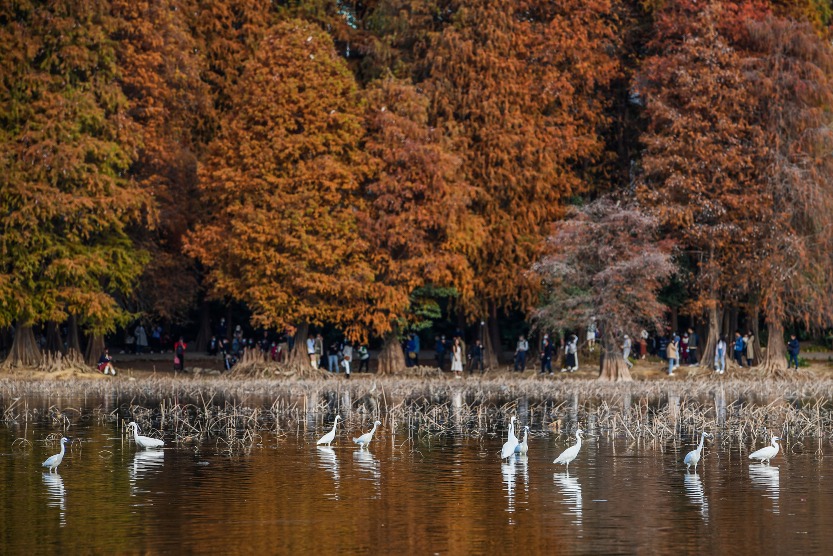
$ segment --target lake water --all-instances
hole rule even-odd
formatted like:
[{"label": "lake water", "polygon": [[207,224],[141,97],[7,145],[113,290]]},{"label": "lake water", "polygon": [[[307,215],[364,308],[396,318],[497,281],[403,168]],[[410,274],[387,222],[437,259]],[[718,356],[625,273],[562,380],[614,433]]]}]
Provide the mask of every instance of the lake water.
[{"label": "lake water", "polygon": [[502,552],[572,554],[830,554],[833,543],[833,458],[816,458],[812,450],[778,455],[770,468],[747,460],[748,448],[721,450],[718,442],[707,448],[697,474],[687,474],[681,461],[690,444],[646,445],[596,436],[587,439],[568,473],[551,461],[575,439],[540,431],[530,441],[530,455],[505,464],[499,460],[500,438],[468,439],[450,438],[423,444],[392,433],[383,423],[368,451],[357,450],[348,440],[362,429],[340,430],[332,449],[316,448],[314,441],[325,429],[265,437],[247,454],[230,457],[216,443],[141,452],[114,426],[88,420],[70,428],[74,442],[57,474],[43,473],[39,464],[58,447],[37,442],[24,450],[12,443],[18,437],[40,440],[55,429],[17,426],[0,428],[0,552],[4,554],[58,553],[141,553],[494,554]]}]

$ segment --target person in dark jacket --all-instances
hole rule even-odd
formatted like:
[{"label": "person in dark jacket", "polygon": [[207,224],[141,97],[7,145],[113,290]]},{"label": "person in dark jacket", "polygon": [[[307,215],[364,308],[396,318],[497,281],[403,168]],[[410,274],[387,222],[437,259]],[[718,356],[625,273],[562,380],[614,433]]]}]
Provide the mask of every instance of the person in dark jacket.
[{"label": "person in dark jacket", "polygon": [[790,340],[787,345],[788,359],[788,370],[792,365],[794,363],[796,370],[799,368],[798,359],[800,348],[799,342],[797,339],[795,334],[791,334]]},{"label": "person in dark jacket", "polygon": [[553,352],[552,345],[548,337],[545,337],[542,343],[541,356],[541,374],[545,374],[546,372],[553,373],[552,368],[552,362]]},{"label": "person in dark jacket", "polygon": [[475,369],[479,367],[481,376],[484,372],[484,349],[480,340],[476,340],[475,344],[472,349],[470,355],[471,359],[469,363],[469,372],[471,376]]},{"label": "person in dark jacket", "polygon": [[745,347],[744,341],[742,336],[739,331],[735,333],[734,350],[734,358],[739,367],[743,367],[743,354]]}]

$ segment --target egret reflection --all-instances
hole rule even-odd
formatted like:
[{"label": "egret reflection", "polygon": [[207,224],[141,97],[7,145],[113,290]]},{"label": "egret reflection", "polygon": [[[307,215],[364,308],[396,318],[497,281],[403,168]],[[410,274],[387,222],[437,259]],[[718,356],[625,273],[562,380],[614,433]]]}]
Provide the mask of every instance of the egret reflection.
[{"label": "egret reflection", "polygon": [[758,487],[763,488],[766,492],[765,496],[773,501],[773,506],[772,511],[776,514],[780,513],[779,505],[780,495],[780,469],[776,466],[757,464],[749,464],[749,474],[753,484]]},{"label": "egret reflection", "polygon": [[336,491],[333,495],[334,499],[338,499],[337,491],[340,485],[340,474],[338,460],[335,451],[328,446],[317,446],[319,464],[319,468],[326,471],[332,475],[334,486]]},{"label": "egret reflection", "polygon": [[514,494],[516,470],[516,462],[514,457],[511,457],[507,463],[501,463],[501,470],[507,498],[507,512],[514,513],[515,509],[515,499]]},{"label": "egret reflection", "polygon": [[563,503],[570,508],[569,514],[574,516],[573,524],[581,526],[583,518],[582,493],[581,486],[577,479],[566,473],[554,473],[553,477],[556,485],[561,489],[564,494],[564,499]]},{"label": "egret reflection", "polygon": [[64,483],[62,478],[58,473],[43,472],[42,478],[48,496],[47,501],[47,507],[59,508],[59,522],[61,527],[66,526],[66,499]]},{"label": "egret reflection", "polygon": [[368,449],[362,449],[353,451],[353,459],[358,468],[368,474],[369,478],[373,483],[375,493],[374,498],[378,497],[381,492],[381,486],[380,481],[381,477],[381,473],[379,469],[379,462]]},{"label": "egret reflection", "polygon": [[129,479],[132,496],[150,491],[140,489],[138,485],[140,481],[162,470],[164,463],[164,450],[144,450],[135,452],[132,464],[129,469]]},{"label": "egret reflection", "polygon": [[700,507],[700,512],[702,517],[707,520],[708,518],[708,502],[706,498],[703,484],[698,474],[694,473],[686,473],[684,477],[684,488],[686,494],[692,503]]}]

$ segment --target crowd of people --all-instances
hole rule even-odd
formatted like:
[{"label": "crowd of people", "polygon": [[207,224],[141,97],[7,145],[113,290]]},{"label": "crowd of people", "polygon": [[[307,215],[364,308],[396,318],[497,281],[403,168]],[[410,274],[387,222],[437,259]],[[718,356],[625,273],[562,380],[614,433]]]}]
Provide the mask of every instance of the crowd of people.
[{"label": "crowd of people", "polygon": [[[291,327],[280,333],[264,331],[259,338],[246,336],[240,324],[230,328],[223,317],[217,324],[208,345],[208,354],[222,358],[224,370],[231,370],[248,350],[259,350],[263,358],[279,363],[286,362],[294,346],[295,330]],[[692,328],[680,331],[654,335],[643,329],[635,341],[626,334],[622,335],[620,346],[625,364],[632,368],[632,359],[643,359],[649,355],[661,358],[670,377],[682,365],[697,366],[702,355],[700,338]],[[306,338],[306,352],[313,367],[349,377],[354,367],[357,372],[370,373],[371,356],[367,345],[348,341],[340,336],[326,341],[320,332]],[[579,370],[579,351],[586,346],[586,352],[592,353],[601,334],[600,328],[594,320],[587,328],[585,345],[580,346],[577,334],[568,334],[552,338],[545,332],[538,345],[538,357],[540,361],[540,374],[554,374],[556,367],[560,372],[571,373]],[[450,371],[460,378],[467,369],[470,375],[477,371],[482,375],[485,370],[485,347],[479,338],[468,349],[462,332],[458,331],[451,338],[437,334],[434,339],[434,363],[437,368]],[[743,333],[737,331],[730,343],[724,336],[719,338],[713,353],[715,372],[725,374],[727,357],[742,368],[758,365],[758,353],[754,334],[750,331]],[[127,343],[136,354],[161,350],[172,341],[159,325],[153,326],[149,335],[143,324],[139,323],[128,336],[132,341]],[[421,338],[415,331],[404,336],[401,344],[407,368],[421,365]],[[515,345],[513,371],[524,372],[530,360],[530,343],[524,335],[520,335]],[[187,344],[182,336],[173,344],[174,370],[184,372]],[[798,368],[799,343],[794,333],[787,345],[789,367]],[[105,349],[99,361],[99,370],[105,374],[116,374],[109,351]]]}]

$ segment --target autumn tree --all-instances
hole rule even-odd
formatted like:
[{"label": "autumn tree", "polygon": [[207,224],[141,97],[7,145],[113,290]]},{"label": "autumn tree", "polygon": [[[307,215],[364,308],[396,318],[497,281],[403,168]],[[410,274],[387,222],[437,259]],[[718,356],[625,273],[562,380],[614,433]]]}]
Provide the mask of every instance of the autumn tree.
[{"label": "autumn tree", "polygon": [[[590,190],[588,167],[602,158],[604,143],[599,133],[606,124],[605,89],[618,70],[615,52],[617,41],[612,4],[606,0],[535,1],[478,0],[442,3],[442,28],[425,32],[424,56],[413,64],[416,81],[430,97],[429,122],[447,135],[462,163],[463,178],[477,191],[470,212],[483,220],[486,238],[469,260],[474,271],[473,298],[467,309],[472,317],[487,315],[490,332],[487,339],[488,364],[495,364],[499,335],[497,325],[498,309],[512,306],[533,307],[538,288],[525,272],[540,255],[549,224],[563,213],[565,202]],[[434,9],[432,3],[415,6],[412,21],[435,27],[436,19],[420,17],[420,8]]]},{"label": "autumn tree", "polygon": [[204,148],[203,142],[210,131],[214,115],[210,92],[199,76],[204,62],[188,29],[181,0],[146,1],[113,0],[111,4],[114,21],[113,37],[121,70],[119,81],[128,101],[128,113],[141,132],[141,145],[130,171],[138,186],[153,199],[154,226],[131,230],[136,242],[152,255],[142,275],[135,296],[136,310],[173,322],[182,322],[195,304],[200,287],[199,275],[190,259],[182,255],[182,237],[195,223],[200,214],[196,183],[197,159]]},{"label": "autumn tree", "polygon": [[[656,16],[656,35],[651,46],[654,53],[645,60],[636,78],[636,86],[643,100],[648,127],[641,140],[644,146],[636,198],[658,218],[666,234],[677,242],[692,263],[686,281],[691,296],[686,310],[692,315],[707,314],[709,327],[703,353],[713,353],[720,329],[721,309],[730,304],[739,304],[750,290],[749,266],[758,264],[760,255],[757,249],[764,230],[760,224],[773,218],[772,206],[758,180],[757,170],[765,150],[763,135],[754,120],[755,97],[744,72],[744,55],[730,44],[719,24],[727,25],[718,2],[696,2],[689,0],[672,0]],[[712,365],[712,357],[702,357],[701,365]]]},{"label": "autumn tree", "polygon": [[209,282],[215,295],[226,295],[246,303],[254,313],[253,320],[264,326],[280,328],[292,323],[300,323],[296,340],[296,360],[307,361],[304,344],[308,325],[329,322],[343,325],[348,336],[361,335],[361,321],[374,277],[365,258],[366,244],[359,235],[356,215],[365,209],[360,187],[368,172],[365,155],[361,152],[363,107],[354,78],[336,52],[328,35],[312,25],[296,19],[277,24],[247,64],[232,97],[232,105],[200,171],[200,191],[213,210],[188,238],[187,249],[207,267]]},{"label": "autumn tree", "polygon": [[108,37],[113,24],[105,2],[58,1],[47,3],[4,3],[0,9],[0,134],[0,207],[5,219],[0,248],[0,327],[16,323],[17,334],[5,366],[36,365],[40,357],[31,328],[34,323],[63,320],[74,313],[93,335],[109,331],[127,316],[114,297],[131,291],[146,256],[135,248],[125,229],[141,220],[147,208],[146,196],[125,175],[135,155],[138,132],[126,114],[126,100],[118,85],[113,42]]},{"label": "autumn tree", "polygon": [[366,137],[365,151],[372,159],[374,170],[365,187],[365,195],[368,200],[367,210],[359,216],[361,234],[368,241],[369,259],[376,284],[370,304],[376,308],[376,322],[369,322],[368,327],[373,333],[385,335],[385,344],[379,358],[379,372],[391,372],[406,366],[398,340],[398,331],[415,316],[411,310],[414,292],[424,286],[454,287],[464,296],[469,293],[472,276],[467,259],[480,239],[478,221],[467,216],[468,205],[473,195],[472,188],[461,179],[459,159],[448,152],[446,138],[437,130],[428,126],[428,100],[408,81],[386,78],[372,83],[367,92]]},{"label": "autumn tree", "polygon": [[833,146],[833,50],[828,42],[820,38],[809,24],[771,16],[761,21],[747,21],[747,37],[749,89],[754,95],[767,150],[758,170],[766,194],[757,202],[769,202],[776,217],[760,223],[764,233],[759,247],[760,262],[753,270],[758,279],[758,297],[768,329],[768,342],[764,368],[775,372],[786,371],[786,351],[784,341],[784,325],[798,321],[810,329],[821,329],[833,324],[833,287],[829,284],[833,271],[833,230],[829,224],[833,216],[833,160],[829,155]]},{"label": "autumn tree", "polygon": [[667,308],[658,299],[659,290],[676,269],[670,256],[671,242],[658,240],[659,227],[656,219],[632,207],[623,207],[610,199],[600,199],[580,209],[575,209],[564,220],[557,222],[554,234],[549,238],[546,257],[534,265],[532,276],[541,279],[544,285],[543,304],[533,313],[537,327],[576,330],[594,320],[600,325],[602,353],[599,378],[620,381],[632,380],[621,348],[624,333],[635,339],[644,327],[659,328]]}]

